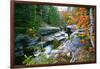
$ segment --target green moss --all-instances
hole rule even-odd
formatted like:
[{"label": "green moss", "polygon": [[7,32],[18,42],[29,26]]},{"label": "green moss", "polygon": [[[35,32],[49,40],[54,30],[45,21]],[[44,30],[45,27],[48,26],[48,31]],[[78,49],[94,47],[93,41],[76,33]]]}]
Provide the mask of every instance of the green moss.
[{"label": "green moss", "polygon": [[53,49],[59,48],[57,47],[60,46],[61,42],[55,39],[53,41]]}]

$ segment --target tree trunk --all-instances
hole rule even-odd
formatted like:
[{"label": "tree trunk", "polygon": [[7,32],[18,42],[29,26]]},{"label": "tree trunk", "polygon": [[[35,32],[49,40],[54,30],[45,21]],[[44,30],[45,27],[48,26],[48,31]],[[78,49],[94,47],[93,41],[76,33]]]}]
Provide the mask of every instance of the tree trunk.
[{"label": "tree trunk", "polygon": [[94,23],[93,14],[93,8],[90,8],[89,14],[90,16],[90,39],[93,49],[94,47],[94,42],[92,38],[93,30]]}]

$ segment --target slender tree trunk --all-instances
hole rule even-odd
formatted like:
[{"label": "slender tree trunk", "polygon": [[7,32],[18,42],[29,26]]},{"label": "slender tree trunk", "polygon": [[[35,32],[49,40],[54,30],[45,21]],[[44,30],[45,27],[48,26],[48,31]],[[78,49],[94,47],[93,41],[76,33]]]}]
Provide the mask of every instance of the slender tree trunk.
[{"label": "slender tree trunk", "polygon": [[89,11],[90,17],[90,39],[93,49],[94,47],[94,42],[92,38],[93,30],[94,23],[93,14],[93,8],[90,8],[90,13]]}]

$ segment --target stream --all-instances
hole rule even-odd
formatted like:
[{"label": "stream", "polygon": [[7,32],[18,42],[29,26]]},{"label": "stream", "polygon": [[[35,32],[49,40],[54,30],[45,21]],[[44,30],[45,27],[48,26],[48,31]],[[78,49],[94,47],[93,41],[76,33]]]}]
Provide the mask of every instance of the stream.
[{"label": "stream", "polygon": [[[71,62],[74,62],[75,60],[76,59],[72,59],[76,57],[75,54],[76,54],[78,49],[83,46],[86,46],[84,45],[80,42],[80,38],[75,34],[83,32],[81,31],[77,31],[77,30],[70,35],[70,39],[68,39],[68,34],[63,31],[60,31],[52,35],[53,34],[46,36],[44,36],[43,39],[45,41],[41,41],[41,39],[32,40],[34,39],[29,40],[31,39],[27,37],[27,40],[26,42],[29,44],[30,45],[26,48],[31,48],[32,45],[37,45],[37,44],[41,46],[39,47],[43,47],[45,51],[43,52],[39,51],[39,50],[35,52],[35,56],[39,56],[39,54],[44,53],[50,56],[55,56],[56,54],[65,52],[65,53],[69,51],[72,53],[72,58]],[[57,49],[59,48],[55,49],[51,48],[53,47],[52,43],[52,39],[53,40],[56,39],[60,41],[61,41],[61,45],[57,47],[60,47],[62,49]],[[20,50],[20,52],[19,50],[17,54],[22,55],[19,53],[22,53],[22,50]],[[27,41],[28,41],[30,40],[32,42],[28,43]],[[26,37],[24,40],[24,44],[25,42],[25,41]],[[19,44],[21,45],[20,42]],[[24,36],[23,37],[24,39]]]}]

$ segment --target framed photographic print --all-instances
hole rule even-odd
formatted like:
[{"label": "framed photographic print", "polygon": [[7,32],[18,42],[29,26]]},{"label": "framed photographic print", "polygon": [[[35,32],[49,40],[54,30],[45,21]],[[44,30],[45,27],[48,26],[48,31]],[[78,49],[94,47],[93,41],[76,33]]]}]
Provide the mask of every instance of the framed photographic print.
[{"label": "framed photographic print", "polygon": [[11,68],[33,67],[47,66],[64,65],[81,64],[96,63],[96,6],[92,5],[81,5],[69,4],[55,3],[37,2],[19,1],[11,1]]}]

